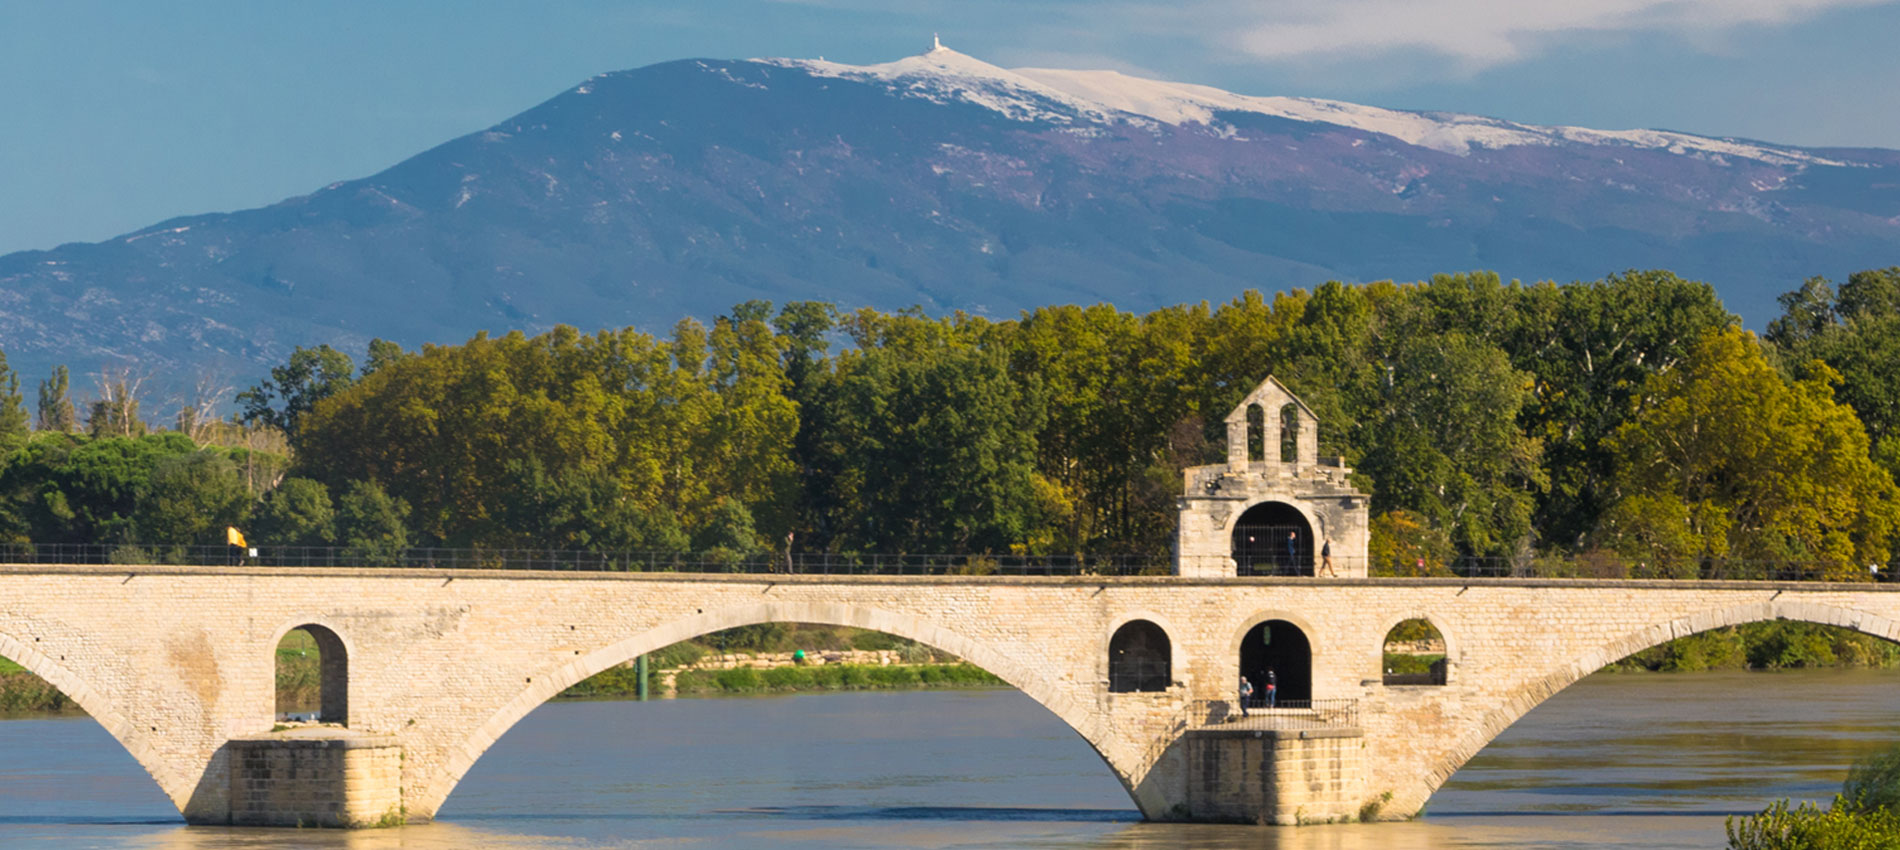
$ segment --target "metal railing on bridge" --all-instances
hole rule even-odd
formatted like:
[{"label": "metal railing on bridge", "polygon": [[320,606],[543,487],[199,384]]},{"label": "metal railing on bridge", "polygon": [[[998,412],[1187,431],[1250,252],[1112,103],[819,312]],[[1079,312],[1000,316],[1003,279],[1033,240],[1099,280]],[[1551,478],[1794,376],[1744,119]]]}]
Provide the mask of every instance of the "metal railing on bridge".
[{"label": "metal railing on bridge", "polygon": [[1277,700],[1270,708],[1263,697],[1256,697],[1248,701],[1244,710],[1238,700],[1201,700],[1190,703],[1188,722],[1190,728],[1254,731],[1308,731],[1339,728],[1350,728],[1358,726],[1358,703],[1357,699]]},{"label": "metal railing on bridge", "polygon": [[1012,576],[1171,575],[1173,565],[1146,557],[1125,556],[999,555],[879,553],[698,553],[476,548],[392,548],[265,546],[243,548],[232,546],[161,546],[126,544],[0,544],[0,564],[253,566],[295,568],[372,567],[447,569],[853,575],[1007,575]]},{"label": "metal railing on bridge", "polygon": [[[783,552],[771,553],[610,551],[516,548],[231,546],[124,544],[0,544],[0,564],[255,566],[296,568],[371,567],[455,569],[848,575],[1161,576],[1174,574],[1169,560],[1146,555],[1033,555]],[[1359,573],[1363,563],[1371,577],[1799,581],[1894,581],[1891,564],[1852,565],[1836,561],[1722,559],[1628,560],[1599,555],[1523,558],[1391,559],[1369,563],[1333,558],[1334,574]],[[1279,565],[1240,571],[1242,576],[1313,577],[1316,568]]]}]

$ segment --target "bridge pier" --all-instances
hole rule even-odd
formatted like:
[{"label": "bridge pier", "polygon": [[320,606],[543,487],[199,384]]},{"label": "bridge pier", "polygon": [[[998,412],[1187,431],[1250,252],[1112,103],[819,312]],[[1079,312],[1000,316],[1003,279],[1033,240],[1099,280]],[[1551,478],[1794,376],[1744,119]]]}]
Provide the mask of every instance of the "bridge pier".
[{"label": "bridge pier", "polygon": [[1306,730],[1198,729],[1185,735],[1185,819],[1194,821],[1286,825],[1356,821],[1367,802],[1365,787],[1365,739],[1362,731],[1354,726]]},{"label": "bridge pier", "polygon": [[228,819],[218,822],[238,826],[268,826],[354,828],[400,825],[403,821],[402,776],[402,748],[393,736],[356,734],[344,729],[322,727],[233,740],[227,744],[230,778]]}]

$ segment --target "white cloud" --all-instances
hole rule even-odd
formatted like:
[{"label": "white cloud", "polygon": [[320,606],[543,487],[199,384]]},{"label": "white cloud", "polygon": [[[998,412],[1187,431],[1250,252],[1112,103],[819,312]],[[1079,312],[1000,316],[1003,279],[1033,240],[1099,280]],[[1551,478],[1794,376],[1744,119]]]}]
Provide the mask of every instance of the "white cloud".
[{"label": "white cloud", "polygon": [[[1421,51],[1450,57],[1467,72],[1518,61],[1541,46],[1566,37],[1659,31],[1678,34],[1699,44],[1740,27],[1777,25],[1803,20],[1834,9],[1883,4],[1894,0],[1333,0],[1321,3],[1268,0],[1239,4],[1221,4],[1233,25],[1230,46],[1251,57],[1272,60],[1299,60],[1397,52]],[[1201,6],[1198,12],[1215,12],[1212,6]]]}]

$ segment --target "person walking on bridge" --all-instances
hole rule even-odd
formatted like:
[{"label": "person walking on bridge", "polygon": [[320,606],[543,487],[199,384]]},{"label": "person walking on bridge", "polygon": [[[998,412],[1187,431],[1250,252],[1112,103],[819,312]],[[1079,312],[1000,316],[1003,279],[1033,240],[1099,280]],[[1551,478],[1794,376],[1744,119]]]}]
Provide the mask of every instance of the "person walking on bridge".
[{"label": "person walking on bridge", "polygon": [[1333,567],[1330,551],[1330,539],[1327,539],[1322,546],[1321,555],[1321,564],[1320,575],[1327,576],[1337,577]]},{"label": "person walking on bridge", "polygon": [[1238,692],[1241,717],[1248,716],[1247,707],[1253,696],[1254,692],[1253,686],[1249,679],[1244,674],[1239,678]]}]

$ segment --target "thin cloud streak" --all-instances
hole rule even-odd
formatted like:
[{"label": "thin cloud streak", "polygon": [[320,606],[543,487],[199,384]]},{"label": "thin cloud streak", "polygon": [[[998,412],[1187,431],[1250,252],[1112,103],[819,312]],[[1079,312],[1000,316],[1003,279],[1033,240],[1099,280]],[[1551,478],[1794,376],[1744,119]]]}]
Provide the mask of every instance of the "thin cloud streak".
[{"label": "thin cloud streak", "polygon": [[1452,58],[1466,73],[1528,59],[1546,45],[1571,37],[1662,32],[1681,36],[1693,46],[1706,45],[1728,32],[1747,27],[1771,27],[1806,21],[1829,11],[1886,4],[1894,0],[1569,0],[1557,3],[1486,0],[1340,0],[1323,4],[1272,0],[1227,6],[1238,31],[1230,45],[1247,56],[1272,61],[1296,61],[1339,56],[1422,51]]}]

